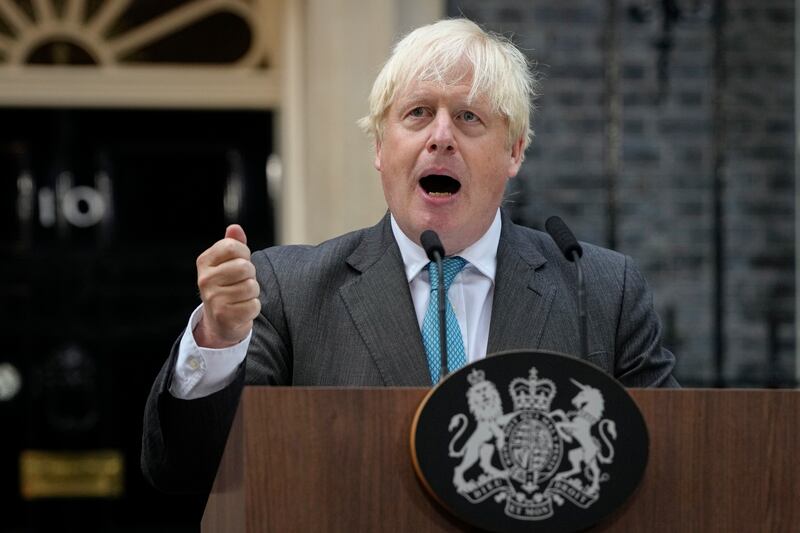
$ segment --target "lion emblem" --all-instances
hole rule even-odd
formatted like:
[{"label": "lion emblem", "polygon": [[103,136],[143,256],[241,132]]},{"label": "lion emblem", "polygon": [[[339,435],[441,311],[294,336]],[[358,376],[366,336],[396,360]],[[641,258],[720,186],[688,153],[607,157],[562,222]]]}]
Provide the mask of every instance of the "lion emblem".
[{"label": "lion emblem", "polygon": [[501,396],[493,383],[485,380],[483,371],[473,370],[468,379],[472,385],[467,392],[468,406],[477,423],[477,427],[460,449],[455,449],[456,442],[461,438],[468,425],[468,420],[465,414],[457,414],[452,417],[448,428],[450,432],[457,431],[450,441],[449,454],[452,458],[463,458],[461,462],[454,470],[453,482],[458,492],[469,492],[476,487],[476,481],[467,481],[463,475],[478,462],[483,473],[479,478],[480,483],[492,478],[508,478],[507,472],[492,466],[492,459],[496,450],[504,446],[505,440],[503,429],[512,415],[503,415]]}]

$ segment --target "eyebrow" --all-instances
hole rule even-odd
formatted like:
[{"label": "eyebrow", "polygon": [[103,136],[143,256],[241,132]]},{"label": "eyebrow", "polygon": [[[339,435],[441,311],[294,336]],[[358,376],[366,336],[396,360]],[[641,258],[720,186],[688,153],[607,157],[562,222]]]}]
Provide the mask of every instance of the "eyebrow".
[{"label": "eyebrow", "polygon": [[[418,102],[425,102],[432,99],[430,94],[426,91],[416,91],[397,98],[396,103],[403,107],[410,104]],[[468,94],[461,97],[459,96],[456,102],[457,107],[465,106],[479,109],[481,108],[488,109],[492,108],[486,98],[476,97],[470,102],[467,98]],[[438,100],[438,96],[434,98]]]},{"label": "eyebrow", "polygon": [[420,91],[415,92],[406,94],[398,97],[396,101],[401,103],[412,102],[423,100],[430,100],[430,94],[426,92]]}]

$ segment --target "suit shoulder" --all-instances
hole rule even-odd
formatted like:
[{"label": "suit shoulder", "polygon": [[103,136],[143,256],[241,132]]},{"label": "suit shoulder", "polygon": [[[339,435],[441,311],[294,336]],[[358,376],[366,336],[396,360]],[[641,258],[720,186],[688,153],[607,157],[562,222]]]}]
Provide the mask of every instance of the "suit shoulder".
[{"label": "suit shoulder", "polygon": [[339,261],[352,253],[361,242],[367,229],[360,229],[325,241],[316,245],[279,245],[256,251],[253,255],[254,262],[262,262],[266,259],[275,265],[303,263],[324,263],[332,259]]},{"label": "suit shoulder", "polygon": [[629,257],[617,251],[613,250],[589,243],[581,242],[581,246],[584,252],[583,256],[589,260],[598,261],[616,266],[619,268],[625,268],[630,259]]},{"label": "suit shoulder", "polygon": [[[547,276],[555,276],[571,286],[574,282],[575,272],[573,263],[566,259],[559,248],[548,234],[538,230],[515,225],[509,236],[509,243],[534,267],[543,267],[542,273]],[[618,252],[590,243],[580,242],[583,252],[581,264],[587,284],[612,288],[616,290],[622,288],[633,264],[630,258]]]},{"label": "suit shoulder", "polygon": [[366,248],[382,254],[388,245],[384,239],[383,244],[375,245],[375,241],[381,241],[382,229],[380,222],[378,226],[361,229],[333,238],[316,245],[286,245],[276,246],[255,252],[251,258],[259,274],[274,273],[279,283],[287,288],[312,284],[334,285],[343,283],[354,275],[353,260]]},{"label": "suit shoulder", "polygon": [[[554,261],[558,263],[564,262],[568,262],[552,238],[545,232],[523,226],[515,225],[515,229],[516,239],[522,239],[539,251],[548,261]],[[618,266],[624,268],[625,264],[628,259],[625,255],[616,251],[583,241],[578,241],[583,251],[583,260],[597,261]]]}]

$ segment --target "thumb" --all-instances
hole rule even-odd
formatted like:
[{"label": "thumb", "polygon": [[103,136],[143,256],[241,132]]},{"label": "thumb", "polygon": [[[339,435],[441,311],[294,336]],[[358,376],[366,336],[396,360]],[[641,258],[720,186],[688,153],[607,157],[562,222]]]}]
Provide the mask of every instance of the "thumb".
[{"label": "thumb", "polygon": [[246,245],[247,243],[247,239],[244,231],[240,225],[236,224],[233,224],[226,227],[225,238],[232,238]]}]

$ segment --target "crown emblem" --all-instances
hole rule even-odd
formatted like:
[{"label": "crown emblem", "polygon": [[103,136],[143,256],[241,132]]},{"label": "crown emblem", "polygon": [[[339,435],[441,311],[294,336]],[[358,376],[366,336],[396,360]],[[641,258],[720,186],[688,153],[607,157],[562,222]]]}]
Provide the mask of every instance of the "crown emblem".
[{"label": "crown emblem", "polygon": [[553,381],[546,379],[542,379],[538,378],[538,372],[536,368],[532,367],[529,372],[529,379],[516,378],[511,381],[509,386],[509,390],[514,406],[514,411],[525,410],[532,410],[548,412],[551,404],[556,394],[556,387]]}]

